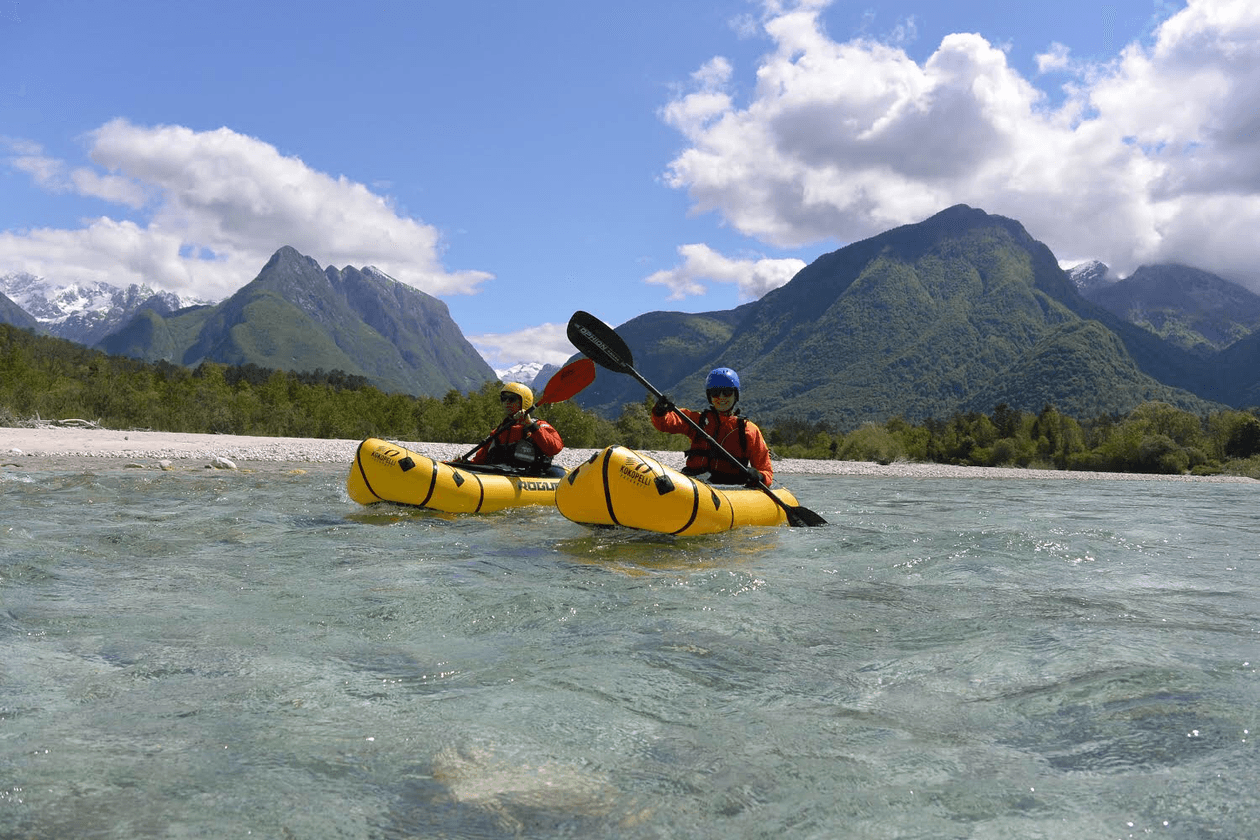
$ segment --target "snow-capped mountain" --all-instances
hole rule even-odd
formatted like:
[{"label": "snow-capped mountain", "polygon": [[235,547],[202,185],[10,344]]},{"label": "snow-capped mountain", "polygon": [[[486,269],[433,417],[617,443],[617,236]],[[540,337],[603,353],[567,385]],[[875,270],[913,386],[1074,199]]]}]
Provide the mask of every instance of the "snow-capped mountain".
[{"label": "snow-capped mountain", "polygon": [[1066,271],[1067,275],[1079,292],[1086,296],[1095,289],[1117,282],[1119,278],[1115,277],[1107,265],[1097,260],[1092,260],[1074,266]]},{"label": "snow-capped mountain", "polygon": [[124,290],[104,282],[74,283],[58,286],[43,278],[23,272],[0,275],[0,291],[30,315],[52,335],[92,346],[109,334],[125,325],[142,309],[153,309],[164,315],[187,306],[211,303],[204,300],[163,291],[157,291],[146,285],[131,284]]},{"label": "snow-capped mountain", "polygon": [[527,385],[532,388],[535,381],[544,368],[549,367],[544,362],[519,362],[503,370],[496,369],[495,372],[501,382],[516,382]]},{"label": "snow-capped mountain", "polygon": [[532,389],[537,397],[550,379],[561,367],[557,365],[535,361],[533,362],[520,362],[508,368],[494,371],[501,382],[518,382],[526,385]]}]

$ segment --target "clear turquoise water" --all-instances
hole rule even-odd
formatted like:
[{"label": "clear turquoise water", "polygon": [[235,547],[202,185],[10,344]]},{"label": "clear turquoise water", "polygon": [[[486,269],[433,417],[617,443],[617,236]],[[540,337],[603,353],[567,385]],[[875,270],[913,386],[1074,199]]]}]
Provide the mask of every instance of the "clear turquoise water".
[{"label": "clear turquoise water", "polygon": [[0,472],[0,836],[7,838],[319,838],[518,837],[669,838],[1252,838],[1260,836],[1260,679],[1260,485],[1160,482],[785,477],[802,502],[834,523],[822,529],[758,529],[690,540],[583,528],[541,508],[470,518],[352,504],[343,493],[344,468],[327,465],[302,472]]}]

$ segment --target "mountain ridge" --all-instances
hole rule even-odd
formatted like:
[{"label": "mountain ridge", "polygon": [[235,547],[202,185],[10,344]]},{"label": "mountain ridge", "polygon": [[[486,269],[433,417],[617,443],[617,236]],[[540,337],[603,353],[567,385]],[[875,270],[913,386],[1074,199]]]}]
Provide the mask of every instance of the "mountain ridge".
[{"label": "mountain ridge", "polygon": [[[648,324],[660,313],[640,315],[617,329],[633,348],[639,371],[682,404],[702,404],[704,372],[720,364],[738,369],[742,381],[741,404],[756,417],[824,423],[842,431],[899,415],[913,422],[979,408],[989,399],[1000,399],[1015,408],[1037,412],[1048,402],[1069,413],[1092,414],[1126,410],[1147,399],[1159,399],[1200,412],[1208,409],[1224,391],[1211,389],[1202,361],[1083,298],[1047,247],[1033,238],[1017,221],[958,204],[922,222],[899,227],[819,257],[787,283],[747,306],[725,342],[698,343],[689,372],[673,376],[678,360],[674,348],[660,346]],[[579,394],[578,403],[615,416],[608,407],[640,402],[643,388],[624,380],[597,397]],[[1096,368],[1101,377],[1060,367],[1070,360]],[[1092,321],[1103,330],[1065,328]],[[1107,382],[1097,394],[1093,396],[1088,382]]]},{"label": "mountain ridge", "polygon": [[109,334],[124,326],[140,312],[147,309],[166,314],[188,306],[208,303],[198,298],[178,295],[142,284],[132,284],[122,289],[102,281],[74,282],[53,288],[46,280],[24,272],[16,272],[0,276],[0,294],[6,295],[29,316],[33,318],[47,334],[92,346]]},{"label": "mountain ridge", "polygon": [[[1097,260],[1064,272],[1052,252],[1015,220],[957,204],[917,223],[897,227],[816,258],[786,284],[734,309],[697,313],[645,312],[617,327],[647,378],[682,404],[702,405],[703,377],[712,366],[734,366],[743,380],[741,406],[760,420],[823,423],[842,431],[899,415],[914,422],[962,411],[990,411],[998,403],[1035,413],[1047,405],[1080,417],[1121,413],[1153,398],[1199,413],[1260,398],[1260,339],[1253,332],[1215,353],[1192,352],[1090,299],[1119,285]],[[468,344],[443,303],[397,281],[375,267],[322,268],[316,261],[284,245],[252,280],[223,302],[173,309],[159,297],[97,345],[108,352],[193,366],[204,360],[286,369],[339,370],[364,377],[386,390],[441,395],[452,388],[467,392],[504,375],[528,381],[529,364],[496,373]],[[575,402],[610,419],[643,401],[646,391],[632,378],[602,370]],[[536,388],[557,368],[541,365],[527,383]]]},{"label": "mountain ridge", "polygon": [[206,360],[235,365],[248,364],[285,370],[338,370],[365,377],[383,391],[440,396],[452,389],[468,392],[496,375],[456,327],[444,303],[373,268],[321,268],[315,260],[286,245],[277,251],[254,279],[218,305],[184,309],[167,316],[144,311],[127,326],[98,343],[101,350],[151,361],[165,360],[192,367]]},{"label": "mountain ridge", "polygon": [[1145,328],[1179,347],[1204,356],[1222,350],[1260,328],[1260,296],[1241,286],[1209,272],[1178,264],[1142,265],[1127,277],[1112,283],[1087,286],[1081,293],[1088,299],[1129,322]]}]

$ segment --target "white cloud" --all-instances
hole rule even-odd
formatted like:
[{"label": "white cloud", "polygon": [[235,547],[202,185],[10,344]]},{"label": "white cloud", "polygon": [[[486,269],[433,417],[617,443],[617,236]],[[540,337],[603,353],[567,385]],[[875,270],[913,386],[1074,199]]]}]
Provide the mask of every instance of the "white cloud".
[{"label": "white cloud", "polygon": [[315,171],[297,158],[283,156],[272,145],[225,128],[201,132],[179,126],[146,127],[115,119],[89,134],[91,166],[73,169],[26,143],[9,142],[9,166],[28,173],[41,189],[97,197],[138,215],[102,217],[73,230],[38,229],[0,233],[0,268],[30,272],[57,282],[99,278],[120,286],[136,282],[215,299],[227,296],[252,278],[278,248],[288,245],[326,265],[377,265],[399,280],[433,295],[471,293],[493,275],[478,271],[449,272],[440,262],[440,237],[433,227],[398,214],[388,200],[356,182]]},{"label": "white cloud", "polygon": [[1046,53],[1040,54],[1035,57],[1039,73],[1067,70],[1071,67],[1070,49],[1063,44],[1054,42]]},{"label": "white cloud", "polygon": [[1260,112],[1260,5],[1248,0],[1191,0],[1159,27],[1151,44],[1133,43],[1109,65],[1089,65],[1071,60],[1068,46],[1056,44],[1038,59],[1040,69],[1071,73],[1065,100],[1056,106],[1008,63],[1005,52],[977,34],[951,34],[920,65],[895,46],[862,38],[840,43],[826,36],[819,3],[771,6],[763,27],[776,46],[757,66],[757,86],[746,102],[737,103],[715,58],[693,80],[696,86],[662,108],[662,116],[689,144],[668,166],[667,183],[688,193],[696,212],[713,212],[741,233],[779,246],[796,247],[827,241],[854,241],[963,203],[1017,219],[1062,257],[1102,259],[1124,275],[1144,262],[1180,261],[1255,285],[1255,251],[1247,232],[1260,225],[1260,144],[1255,144]]},{"label": "white cloud", "polygon": [[738,260],[721,255],[704,244],[679,245],[678,252],[682,258],[682,264],[672,269],[657,272],[648,277],[645,282],[670,288],[669,300],[679,300],[691,295],[704,295],[707,290],[706,282],[729,283],[736,285],[741,300],[756,300],[771,290],[785,284],[807,264],[800,259],[772,259]]},{"label": "white cloud", "polygon": [[578,352],[567,338],[567,324],[547,324],[531,327],[509,333],[468,336],[469,340],[491,367],[500,370],[521,362],[540,361],[549,364],[562,364]]}]

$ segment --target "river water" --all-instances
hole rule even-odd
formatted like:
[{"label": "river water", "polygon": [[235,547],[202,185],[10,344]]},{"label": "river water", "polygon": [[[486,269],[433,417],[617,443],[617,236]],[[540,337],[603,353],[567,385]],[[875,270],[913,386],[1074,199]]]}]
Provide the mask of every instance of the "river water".
[{"label": "river water", "polygon": [[687,539],[578,527],[548,508],[456,517],[396,507],[361,508],[346,498],[342,466],[237,472],[88,469],[0,471],[0,838],[1072,838],[1260,838],[1260,485],[1163,481],[922,479],[781,476],[803,503],[831,521],[830,527],[759,529]]}]

